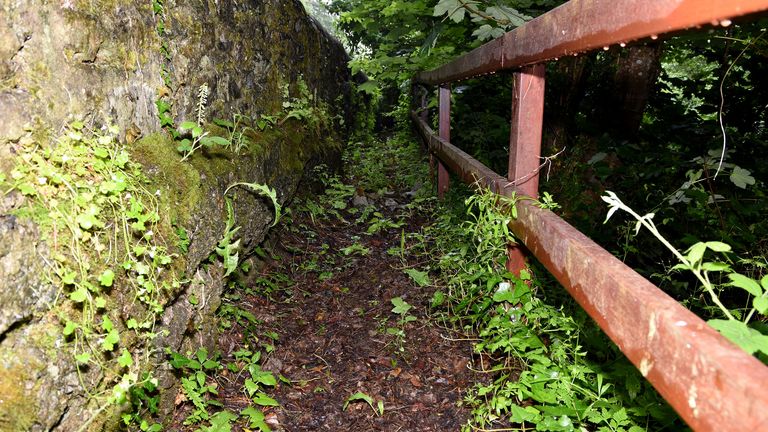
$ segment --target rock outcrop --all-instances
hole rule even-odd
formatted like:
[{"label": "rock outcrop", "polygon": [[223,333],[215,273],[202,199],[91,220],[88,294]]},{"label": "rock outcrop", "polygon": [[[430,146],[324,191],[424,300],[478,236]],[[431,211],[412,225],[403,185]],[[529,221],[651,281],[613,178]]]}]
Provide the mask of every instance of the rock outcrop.
[{"label": "rock outcrop", "polygon": [[[97,390],[110,389],[115,383],[91,370],[80,380],[71,349],[72,341],[63,335],[61,313],[51,307],[62,302],[62,290],[50,276],[51,236],[22,211],[26,201],[12,180],[20,145],[52,146],[67,124],[76,120],[95,130],[108,123],[119,126],[119,137],[149,179],[146,189],[156,193],[159,208],[158,235],[167,235],[182,226],[191,242],[174,268],[191,281],[170,289],[163,297],[163,312],[157,316],[157,328],[162,330],[151,348],[125,339],[123,349],[162,352],[166,347],[176,351],[214,345],[216,327],[213,319],[224,287],[222,264],[208,261],[226,227],[225,189],[236,182],[261,183],[276,189],[279,202],[286,202],[295,192],[304,173],[315,164],[337,159],[346,124],[351,124],[351,86],[345,50],[307,15],[298,0],[216,0],[139,2],[119,0],[6,0],[0,4],[0,169],[0,233],[0,430],[76,431],[97,412],[92,428],[111,429],[119,422],[119,409],[100,410],[100,398],[87,396],[82,380]],[[162,128],[158,106],[178,124],[198,120],[201,86],[209,88],[203,120],[232,120],[235,114],[276,117],[273,126],[245,131],[250,145],[236,154],[229,149],[203,148],[183,162],[173,138]],[[272,205],[261,196],[238,187],[232,195],[243,255],[263,241],[273,218]],[[285,98],[308,101],[325,117],[321,119],[285,118]],[[166,366],[154,371],[164,387],[172,386]],[[109,296],[128,302],[132,300],[117,286]],[[224,136],[229,132],[207,124],[206,131]],[[192,297],[204,300],[196,304],[187,300]],[[309,92],[299,93],[304,81]]]}]

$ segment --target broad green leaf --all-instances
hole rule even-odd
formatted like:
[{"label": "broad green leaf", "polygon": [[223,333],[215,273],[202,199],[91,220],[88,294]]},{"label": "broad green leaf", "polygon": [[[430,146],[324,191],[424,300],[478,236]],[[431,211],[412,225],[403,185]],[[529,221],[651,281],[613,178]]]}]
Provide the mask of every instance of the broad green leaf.
[{"label": "broad green leaf", "polygon": [[110,269],[106,269],[99,277],[99,282],[102,286],[107,287],[111,287],[113,284],[114,276],[115,276],[114,272]]},{"label": "broad green leaf", "polygon": [[420,287],[430,286],[431,282],[427,273],[416,269],[410,268],[403,271]]},{"label": "broad green leaf", "polygon": [[359,401],[363,401],[372,407],[374,406],[374,401],[371,397],[366,394],[361,392],[357,392],[346,399],[346,400],[343,406],[343,410],[346,410],[351,402]]},{"label": "broad green leaf", "polygon": [[202,367],[207,370],[211,370],[219,368],[220,364],[219,362],[214,360],[208,359],[202,363]]},{"label": "broad green leaf", "polygon": [[260,389],[259,385],[250,378],[245,380],[244,384],[244,388],[245,388],[249,396],[252,396],[260,390]]},{"label": "broad green leaf", "polygon": [[743,289],[748,292],[752,295],[757,297],[762,295],[762,289],[759,283],[753,279],[745,276],[738,273],[731,273],[727,275],[731,280],[730,285],[738,287]]},{"label": "broad green leaf", "polygon": [[112,322],[109,317],[105,316],[104,315],[102,322],[102,326],[101,324],[102,329],[108,332],[112,330],[113,330],[114,326]]},{"label": "broad green leaf", "polygon": [[209,352],[206,348],[202,347],[197,350],[195,354],[197,359],[200,363],[203,363],[208,357]]},{"label": "broad green leaf", "polygon": [[119,365],[123,367],[129,367],[133,364],[133,360],[131,354],[125,349],[123,349],[121,354],[118,358],[117,360]]},{"label": "broad green leaf", "polygon": [[180,141],[178,147],[177,145],[177,150],[182,153],[190,152],[192,149],[192,142],[188,139],[184,139]]},{"label": "broad green leaf", "polygon": [[488,24],[483,24],[472,33],[472,36],[476,37],[478,40],[483,41],[490,39],[494,39],[504,35],[505,33],[504,29],[497,27],[492,26]]},{"label": "broad green leaf", "polygon": [[238,415],[231,412],[225,410],[212,415],[209,420],[211,422],[211,426],[202,428],[202,432],[231,432],[232,422],[238,418]]},{"label": "broad green leaf", "polygon": [[377,94],[380,90],[377,82],[372,80],[369,80],[364,83],[357,86],[357,91],[365,93],[372,96]]},{"label": "broad green leaf", "polygon": [[192,121],[185,121],[181,123],[180,122],[179,127],[180,129],[189,130],[191,130],[198,127],[197,123]]},{"label": "broad green leaf", "polygon": [[119,341],[119,334],[117,330],[113,329],[107,333],[102,343],[102,349],[106,351],[113,351],[114,347]]},{"label": "broad green leaf", "polygon": [[691,265],[696,266],[696,264],[700,262],[705,252],[707,247],[705,243],[699,242],[690,247],[687,251],[687,259]]},{"label": "broad green leaf", "polygon": [[767,298],[763,296],[758,296],[760,297],[755,297],[753,300],[753,305],[756,310],[761,314],[764,315],[768,314],[768,298]]},{"label": "broad green leaf", "polygon": [[448,17],[457,23],[461,22],[464,18],[466,12],[465,8],[461,7],[461,3],[457,0],[440,0],[440,2],[436,5],[434,9],[433,16],[438,17],[444,15],[448,15]]},{"label": "broad green leaf", "polygon": [[253,364],[249,366],[249,371],[254,382],[264,385],[269,386],[275,386],[277,383],[276,379],[273,374],[267,371],[261,370],[258,365]]},{"label": "broad green leaf", "polygon": [[391,311],[399,315],[404,315],[408,313],[412,306],[406,302],[400,297],[396,297],[391,299],[391,303],[392,303],[394,307]]},{"label": "broad green leaf", "polygon": [[225,120],[217,118],[213,118],[213,123],[219,126],[229,129],[234,129],[235,125],[232,122]]},{"label": "broad green leaf", "polygon": [[215,145],[222,146],[220,147],[225,147],[230,146],[231,142],[225,138],[216,136],[208,136],[201,138],[200,143],[207,147],[211,147]]},{"label": "broad green leaf", "polygon": [[[97,148],[95,149],[94,150],[94,155],[98,157],[98,158],[105,159],[109,157],[109,151],[103,148]],[[107,138],[109,141],[109,137],[101,137],[103,138]]]},{"label": "broad green leaf", "polygon": [[445,294],[441,291],[435,291],[433,295],[430,303],[432,308],[436,308],[442,305],[445,301]]},{"label": "broad green leaf", "polygon": [[731,246],[725,243],[714,241],[708,241],[710,242],[706,242],[706,246],[710,249],[717,252],[730,252],[731,250]]},{"label": "broad green leaf", "polygon": [[274,399],[270,397],[263,393],[257,393],[252,399],[254,403],[260,406],[279,406],[279,403]]},{"label": "broad green leaf", "polygon": [[62,332],[64,336],[68,336],[72,334],[79,326],[78,324],[72,321],[67,321],[64,328]]},{"label": "broad green leaf", "polygon": [[182,369],[187,366],[190,361],[190,359],[185,356],[175,352],[170,353],[171,358],[169,362],[173,368],[178,369]]},{"label": "broad green leaf", "polygon": [[720,262],[706,262],[702,264],[701,268],[706,271],[726,271],[730,269],[730,267],[728,264]]},{"label": "broad green leaf", "polygon": [[751,172],[735,165],[730,177],[731,182],[739,188],[746,189],[747,185],[755,185],[755,177],[751,176]]},{"label": "broad green leaf", "polygon": [[70,299],[75,302],[78,303],[84,302],[88,298],[88,294],[86,289],[83,287],[81,287],[76,290],[69,295]]},{"label": "broad green leaf", "polygon": [[768,354],[768,336],[764,335],[758,331],[737,320],[722,320],[716,319],[714,320],[709,320],[708,324],[720,332],[725,337],[737,345],[749,354],[753,354],[758,351]]},{"label": "broad green leaf", "polygon": [[268,425],[265,421],[265,417],[264,413],[260,410],[252,406],[249,406],[241,411],[240,415],[248,419],[248,423],[250,428],[256,428],[262,432],[272,432]]},{"label": "broad green leaf", "polygon": [[539,410],[532,406],[530,406],[523,408],[513,403],[510,407],[511,412],[510,421],[517,423],[529,422],[535,424],[541,417]]},{"label": "broad green leaf", "polygon": [[68,285],[74,285],[75,283],[76,273],[73,271],[70,271],[66,272],[61,276],[61,280],[63,284]]},{"label": "broad green leaf", "polygon": [[78,361],[76,362],[84,364],[86,363],[90,360],[91,356],[89,353],[83,353],[75,355],[75,359]]}]

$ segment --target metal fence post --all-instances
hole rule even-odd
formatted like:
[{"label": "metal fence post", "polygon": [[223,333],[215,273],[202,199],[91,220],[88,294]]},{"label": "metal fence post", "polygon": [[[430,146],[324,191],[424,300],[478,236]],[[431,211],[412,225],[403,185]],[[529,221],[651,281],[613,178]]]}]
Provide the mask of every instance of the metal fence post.
[{"label": "metal fence post", "polygon": [[[538,192],[542,129],[543,125],[544,92],[545,86],[545,64],[539,64],[531,66],[527,66],[518,71],[514,72],[513,83],[513,92],[508,172],[507,179],[514,184],[518,193],[534,198],[538,198]],[[509,245],[508,250],[507,270],[517,274],[525,267],[525,251],[521,245]]]},{"label": "metal fence post", "polygon": [[[440,86],[439,91],[439,136],[450,143],[450,105],[451,89],[449,84]],[[441,200],[448,189],[450,181],[449,173],[443,162],[438,159],[438,196]]]}]

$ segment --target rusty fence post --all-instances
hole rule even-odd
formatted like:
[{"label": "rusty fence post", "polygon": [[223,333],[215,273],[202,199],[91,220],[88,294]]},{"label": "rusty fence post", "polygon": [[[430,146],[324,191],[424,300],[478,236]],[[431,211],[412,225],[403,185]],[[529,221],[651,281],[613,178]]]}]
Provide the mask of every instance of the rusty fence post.
[{"label": "rusty fence post", "polygon": [[[439,92],[439,136],[450,143],[450,105],[451,91],[450,84],[440,85]],[[441,200],[449,187],[450,180],[449,173],[444,163],[438,159],[438,196]]]},{"label": "rusty fence post", "polygon": [[[513,93],[509,150],[509,158],[507,179],[514,184],[518,193],[534,198],[538,198],[539,171],[541,161],[540,155],[543,124],[544,94],[545,86],[545,64],[536,64],[515,72],[513,78]],[[509,245],[508,251],[507,269],[511,272],[518,274],[526,265],[524,248],[519,245]]]}]

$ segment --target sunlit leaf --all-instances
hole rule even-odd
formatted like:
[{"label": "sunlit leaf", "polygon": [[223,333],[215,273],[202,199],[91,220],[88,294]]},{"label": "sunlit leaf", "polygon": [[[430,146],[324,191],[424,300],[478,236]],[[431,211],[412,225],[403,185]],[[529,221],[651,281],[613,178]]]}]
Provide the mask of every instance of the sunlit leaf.
[{"label": "sunlit leaf", "polygon": [[759,283],[753,279],[737,273],[731,273],[727,275],[731,281],[730,285],[738,287],[743,289],[752,295],[757,297],[762,295],[762,289]]}]

